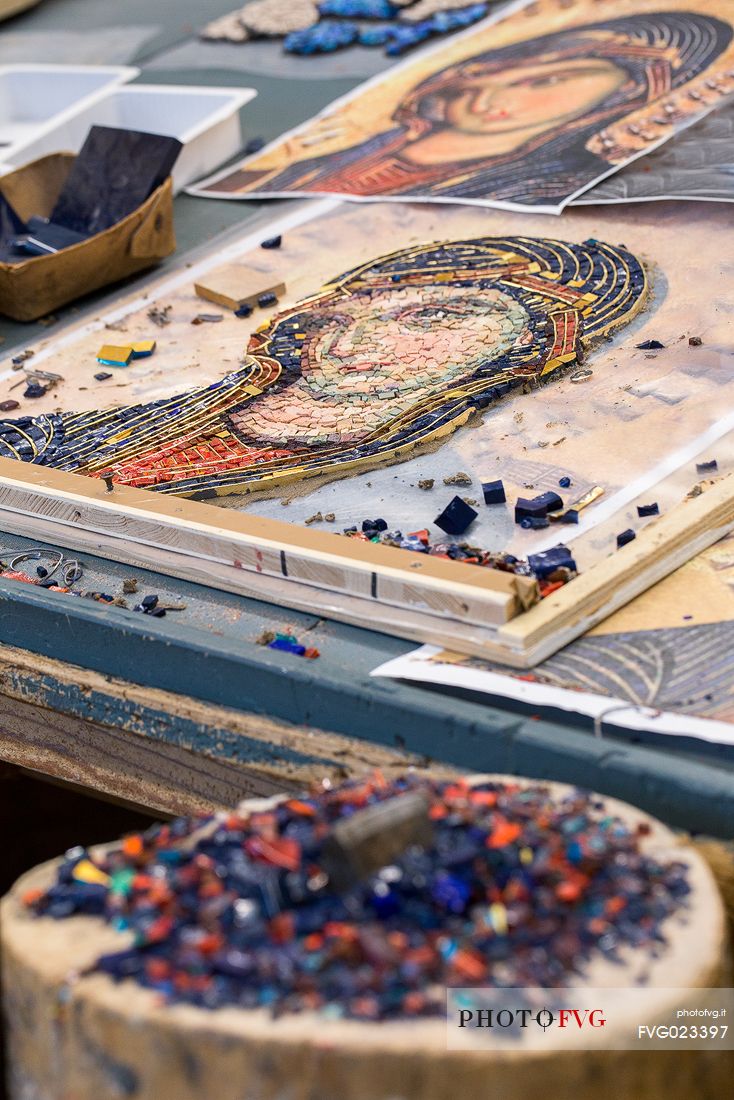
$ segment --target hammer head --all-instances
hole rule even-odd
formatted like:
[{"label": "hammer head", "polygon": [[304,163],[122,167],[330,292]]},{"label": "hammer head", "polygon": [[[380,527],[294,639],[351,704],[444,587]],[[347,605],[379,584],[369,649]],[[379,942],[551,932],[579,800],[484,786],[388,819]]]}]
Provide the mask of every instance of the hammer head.
[{"label": "hammer head", "polygon": [[429,800],[424,792],[408,791],[366,808],[336,822],[323,846],[321,864],[334,886],[340,889],[349,889],[384,867],[396,861],[409,846],[431,847],[434,832],[429,816]]}]

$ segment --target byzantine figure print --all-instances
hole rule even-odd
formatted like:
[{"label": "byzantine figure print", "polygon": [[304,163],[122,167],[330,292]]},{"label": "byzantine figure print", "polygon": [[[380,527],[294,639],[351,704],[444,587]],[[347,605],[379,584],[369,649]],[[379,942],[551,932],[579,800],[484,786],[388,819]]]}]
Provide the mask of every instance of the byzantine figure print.
[{"label": "byzantine figure print", "polygon": [[332,280],[317,293],[278,314],[251,337],[241,368],[212,384],[151,403],[101,411],[51,414],[0,422],[0,455],[94,476],[110,475],[119,483],[197,497],[268,489],[285,482],[318,476],[336,477],[407,457],[416,449],[447,436],[500,396],[541,386],[576,361],[599,339],[632,319],[646,300],[647,276],[639,260],[625,249],[590,240],[580,245],[550,239],[493,237],[417,245],[374,259]]},{"label": "byzantine figure print", "polygon": [[[557,211],[575,196],[718,103],[724,93],[734,88],[731,23],[716,15],[660,4],[665,9],[570,25],[562,29],[483,50],[444,64],[456,50],[450,46],[413,65],[416,79],[400,95],[389,113],[371,123],[367,108],[380,89],[365,89],[312,123],[301,139],[284,140],[198,187],[196,193],[215,196],[314,194],[364,198],[425,198],[448,201],[467,201]],[[503,23],[476,32],[474,46],[495,41]],[[360,140],[328,142],[329,133],[341,129]],[[599,10],[589,3],[581,5],[592,18]],[[505,22],[521,21],[522,13],[514,13]],[[732,3],[726,0],[720,5],[723,16]],[[315,155],[325,136],[327,150]]]}]

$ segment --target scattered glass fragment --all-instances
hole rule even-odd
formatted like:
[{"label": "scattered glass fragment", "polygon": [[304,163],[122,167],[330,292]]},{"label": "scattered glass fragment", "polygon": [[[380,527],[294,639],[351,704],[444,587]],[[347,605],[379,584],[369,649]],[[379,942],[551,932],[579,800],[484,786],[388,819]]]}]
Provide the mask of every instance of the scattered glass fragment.
[{"label": "scattered glass fragment", "polygon": [[[690,890],[685,864],[645,851],[646,827],[616,818],[599,796],[571,789],[558,794],[539,783],[426,779],[414,773],[390,781],[379,773],[333,786],[329,781],[265,807],[243,805],[212,817],[178,819],[125,838],[119,846],[97,855],[77,847],[66,854],[48,891],[30,891],[23,901],[36,914],[63,920],[77,913],[94,915],[131,934],[133,946],[99,956],[93,969],[117,980],[130,979],[172,1001],[213,1009],[226,1005],[267,1009],[275,1014],[311,1011],[357,1019],[386,1020],[445,1015],[445,988],[464,985],[558,987],[579,979],[597,959],[619,962],[631,952],[640,963],[664,946],[667,922],[684,910]],[[396,844],[382,861],[372,848],[368,864],[339,889],[325,868],[331,865],[340,878],[338,837],[357,815],[419,796],[431,827],[414,843]]]},{"label": "scattered glass fragment", "polygon": [[482,490],[485,504],[506,503],[506,494],[502,480],[494,480],[496,481],[482,482]]},{"label": "scattered glass fragment", "polygon": [[355,23],[347,21],[323,20],[313,26],[287,35],[283,43],[284,49],[288,52],[304,55],[310,55],[318,53],[328,53],[352,44],[359,38],[359,26]]},{"label": "scattered glass fragment", "polygon": [[98,352],[96,357],[98,362],[104,365],[109,366],[126,367],[130,362],[133,357],[133,348],[129,345],[120,346],[114,345],[104,345]]},{"label": "scattered glass fragment", "polygon": [[133,359],[136,359],[148,357],[152,355],[156,349],[157,344],[155,340],[148,340],[132,343],[132,355]]},{"label": "scattered glass fragment", "polygon": [[450,535],[461,535],[477,517],[478,513],[458,495],[453,497],[447,506],[434,520],[437,526]]},{"label": "scattered glass fragment", "polygon": [[[491,552],[464,541],[460,542],[443,541],[433,542],[428,529],[403,534],[400,530],[384,530],[374,525],[386,521],[364,520],[360,528],[355,525],[344,529],[342,533],[345,537],[372,542],[476,566],[498,569],[502,571],[524,576],[535,576],[529,562],[505,552]],[[577,574],[569,569],[557,570],[554,578],[565,584]],[[548,518],[536,519],[526,518],[521,525],[549,526]],[[565,522],[578,522],[578,513],[574,519]],[[541,596],[549,594],[541,588]]]},{"label": "scattered glass fragment", "polygon": [[320,656],[318,649],[301,645],[295,635],[283,632],[264,631],[257,640],[257,644],[276,650],[292,653],[310,659],[314,659]]},{"label": "scattered glass fragment", "polygon": [[47,392],[48,386],[42,384],[36,381],[30,381],[27,386],[23,394],[24,398],[38,398],[43,396]]}]

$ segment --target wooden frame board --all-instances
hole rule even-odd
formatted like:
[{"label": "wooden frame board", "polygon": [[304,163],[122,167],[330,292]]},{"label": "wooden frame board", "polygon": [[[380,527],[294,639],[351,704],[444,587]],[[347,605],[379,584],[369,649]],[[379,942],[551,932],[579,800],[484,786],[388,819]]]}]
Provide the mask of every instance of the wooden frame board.
[{"label": "wooden frame board", "polygon": [[328,534],[215,508],[206,504],[118,486],[111,491],[99,480],[2,459],[0,463],[0,524],[10,532],[156,570],[178,577],[305,611],[317,608],[325,615],[414,640],[449,646],[460,652],[489,657],[517,667],[531,667],[574,639],[734,528],[734,478],[727,476],[651,523],[636,540],[534,606],[534,582],[527,579]]}]

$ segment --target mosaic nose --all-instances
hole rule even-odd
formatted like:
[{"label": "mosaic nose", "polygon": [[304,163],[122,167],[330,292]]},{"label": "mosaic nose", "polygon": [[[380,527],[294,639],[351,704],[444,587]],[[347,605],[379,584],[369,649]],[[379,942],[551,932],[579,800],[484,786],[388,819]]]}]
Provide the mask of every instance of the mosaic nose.
[{"label": "mosaic nose", "polygon": [[[502,90],[493,84],[485,84],[475,89],[471,105],[471,113],[478,115],[482,114],[496,107],[495,101],[498,93]],[[508,113],[506,110],[496,112],[504,116]]]},{"label": "mosaic nose", "polygon": [[358,353],[364,354],[365,350],[369,351],[370,343],[358,330],[352,327],[348,327],[337,334],[332,341],[330,347],[330,352],[340,359],[349,360]]}]

